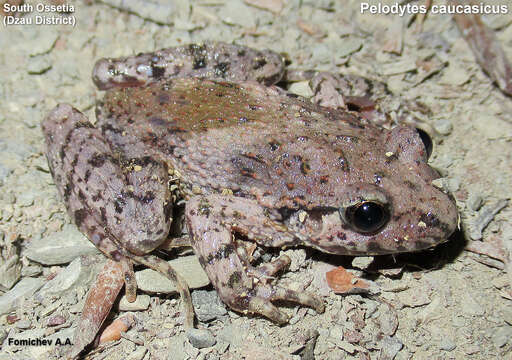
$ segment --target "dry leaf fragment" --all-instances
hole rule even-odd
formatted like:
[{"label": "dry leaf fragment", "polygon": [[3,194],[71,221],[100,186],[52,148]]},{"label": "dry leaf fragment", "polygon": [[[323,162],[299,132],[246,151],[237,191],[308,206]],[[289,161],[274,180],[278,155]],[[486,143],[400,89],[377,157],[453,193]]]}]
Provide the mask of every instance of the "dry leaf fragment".
[{"label": "dry leaf fragment", "polygon": [[282,10],[284,5],[282,0],[244,0],[244,2],[248,5],[256,7],[260,9],[266,10],[270,11],[275,14],[279,14]]},{"label": "dry leaf fragment", "polygon": [[135,318],[133,314],[127,314],[118,318],[105,328],[102,333],[99,340],[100,344],[110,341],[115,341],[121,339],[121,333],[127,331],[133,326],[135,322]]},{"label": "dry leaf fragment", "polygon": [[360,279],[355,276],[342,267],[341,266],[326,273],[326,279],[329,286],[335,293],[349,293],[360,292],[369,289],[370,285],[367,282]]},{"label": "dry leaf fragment", "polygon": [[300,18],[299,18],[296,23],[299,29],[311,36],[317,38],[321,38],[326,36],[326,35],[320,28],[320,27],[314,24],[307,22]]},{"label": "dry leaf fragment", "polygon": [[116,298],[124,284],[124,267],[122,263],[111,260],[108,260],[101,272],[99,273],[95,282],[88,293],[80,319],[74,335],[73,346],[68,355],[71,358],[76,358],[81,351],[90,343],[93,341],[103,322],[109,313]]},{"label": "dry leaf fragment", "polygon": [[[498,86],[504,93],[512,96],[512,67],[508,61],[502,48],[493,31],[488,28],[482,21],[478,14],[455,14],[453,17],[461,33],[470,47],[477,61],[482,68]],[[460,0],[452,0],[452,4],[465,4]]]}]

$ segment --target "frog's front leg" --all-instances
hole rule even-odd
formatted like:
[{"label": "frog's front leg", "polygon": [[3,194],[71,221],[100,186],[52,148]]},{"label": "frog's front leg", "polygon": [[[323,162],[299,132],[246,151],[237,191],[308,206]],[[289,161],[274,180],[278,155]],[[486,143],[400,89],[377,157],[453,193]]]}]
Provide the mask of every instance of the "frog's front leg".
[{"label": "frog's front leg", "polygon": [[272,304],[273,301],[282,300],[293,302],[313,308],[320,313],[324,311],[324,305],[322,300],[310,294],[299,292],[268,284],[268,277],[287,264],[290,259],[280,258],[274,266],[263,265],[259,268],[253,268],[249,263],[244,251],[239,250],[233,237],[235,233],[242,234],[264,246],[279,247],[296,243],[295,239],[277,219],[273,219],[257,201],[233,196],[211,195],[206,197],[198,196],[190,199],[186,206],[186,217],[193,248],[210,279],[216,288],[222,300],[233,309],[245,313],[253,313],[262,315],[281,325],[288,321],[288,316]]}]

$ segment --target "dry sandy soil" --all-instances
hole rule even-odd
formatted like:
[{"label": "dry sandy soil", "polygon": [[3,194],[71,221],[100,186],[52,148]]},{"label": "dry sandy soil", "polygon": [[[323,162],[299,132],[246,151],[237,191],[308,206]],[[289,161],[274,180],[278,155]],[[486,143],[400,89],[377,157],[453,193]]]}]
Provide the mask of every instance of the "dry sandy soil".
[{"label": "dry sandy soil", "polygon": [[[449,15],[429,15],[420,30],[418,18],[411,16],[360,14],[359,1],[299,0],[267,1],[193,0],[165,1],[105,1],[71,1],[75,9],[68,14],[30,12],[22,18],[74,16],[75,25],[0,25],[0,185],[0,345],[0,359],[34,359],[61,358],[69,346],[55,344],[56,339],[71,339],[90,283],[104,261],[74,229],[59,199],[44,157],[40,120],[60,101],[72,104],[92,118],[95,100],[103,95],[92,84],[90,73],[96,58],[121,56],[210,39],[231,42],[286,53],[294,68],[323,70],[361,75],[385,82],[395,95],[422,101],[433,113],[422,119],[436,141],[431,163],[443,175],[442,185],[454,194],[461,216],[460,229],[447,243],[422,253],[372,259],[330,256],[303,249],[285,251],[294,259],[291,268],[279,281],[292,288],[317,292],[325,298],[327,310],[323,315],[302,308],[284,307],[292,317],[290,325],[279,327],[262,318],[243,316],[223,309],[208,286],[193,296],[203,302],[213,319],[199,323],[212,332],[216,345],[199,348],[192,346],[184,334],[180,303],[176,295],[151,293],[142,309],[133,312],[137,323],[119,340],[89,353],[92,359],[480,359],[512,359],[511,277],[507,275],[503,249],[512,249],[510,191],[512,183],[512,98],[503,95],[482,71]],[[325,285],[325,272],[340,265],[353,269],[361,276],[374,281],[375,293],[365,295],[335,295]],[[507,14],[484,16],[508,55],[512,60],[512,6]],[[15,346],[13,339],[54,339],[51,346]],[[270,10],[251,6],[251,2],[276,6]],[[479,255],[464,249],[469,246],[489,255]],[[115,306],[112,319],[124,313]],[[53,278],[52,289],[41,287]],[[69,266],[73,256],[83,256]],[[505,0],[487,3],[506,4]],[[50,252],[58,258],[47,259]]]}]

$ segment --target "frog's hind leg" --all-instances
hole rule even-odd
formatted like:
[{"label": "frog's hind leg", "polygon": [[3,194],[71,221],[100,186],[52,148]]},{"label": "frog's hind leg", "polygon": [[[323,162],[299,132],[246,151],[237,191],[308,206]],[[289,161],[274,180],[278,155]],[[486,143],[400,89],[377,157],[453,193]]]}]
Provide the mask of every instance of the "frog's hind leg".
[{"label": "frog's hind leg", "polygon": [[194,311],[191,297],[188,285],[184,279],[165,261],[162,259],[152,255],[141,255],[143,256],[134,255],[130,257],[135,261],[148,267],[162,274],[172,281],[176,286],[182,300],[185,311],[185,317],[184,326],[188,329],[193,328],[194,322]]},{"label": "frog's hind leg", "polygon": [[420,101],[399,96],[391,93],[385,83],[375,80],[356,75],[325,72],[306,71],[287,69],[285,76],[286,82],[308,81],[313,92],[312,102],[325,107],[357,112],[367,121],[377,125],[389,128],[397,124],[406,124],[414,126],[430,135],[436,133],[427,120],[432,116],[431,110]]},{"label": "frog's hind leg", "polygon": [[202,44],[193,44],[158,50],[154,52],[121,58],[104,58],[97,61],[92,72],[93,81],[100,90],[105,90],[116,87],[129,87],[142,86],[159,81],[180,78],[198,77],[226,81],[239,81],[252,80],[269,85],[276,83],[280,80],[284,72],[284,62],[281,55],[269,50],[257,50],[242,46],[218,42],[206,42]]},{"label": "frog's hind leg", "polygon": [[186,209],[186,216],[193,247],[199,260],[223,301],[233,309],[245,313],[253,313],[262,315],[279,324],[285,324],[288,320],[288,316],[271,303],[280,299],[293,302],[313,308],[320,313],[324,311],[323,300],[309,293],[299,292],[268,284],[269,277],[289,263],[286,258],[278,259],[274,265],[264,265],[258,268],[254,268],[250,265],[245,253],[239,250],[233,237],[233,233],[240,233],[264,246],[281,246],[293,244],[295,239],[287,233],[282,224],[272,221],[267,213],[255,200],[240,198],[232,196],[212,195],[206,197],[194,197],[187,202]]}]

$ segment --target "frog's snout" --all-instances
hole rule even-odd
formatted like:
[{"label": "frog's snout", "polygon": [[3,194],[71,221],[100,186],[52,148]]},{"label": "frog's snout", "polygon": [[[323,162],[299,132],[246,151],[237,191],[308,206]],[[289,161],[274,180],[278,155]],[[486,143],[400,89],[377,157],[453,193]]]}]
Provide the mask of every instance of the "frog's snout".
[{"label": "frog's snout", "polygon": [[106,90],[113,87],[109,85],[112,75],[113,67],[112,63],[109,59],[103,58],[98,60],[95,64],[93,68],[92,75],[92,79],[95,85],[101,90]]}]

